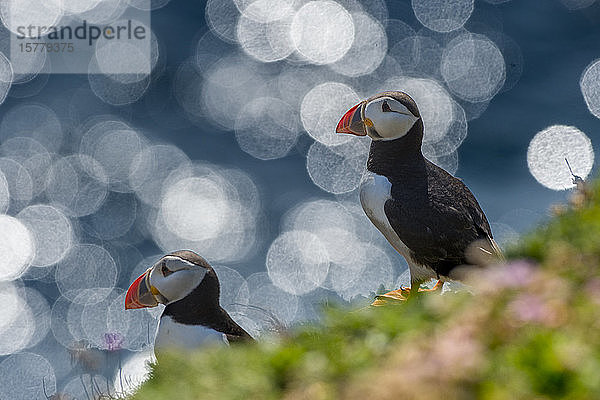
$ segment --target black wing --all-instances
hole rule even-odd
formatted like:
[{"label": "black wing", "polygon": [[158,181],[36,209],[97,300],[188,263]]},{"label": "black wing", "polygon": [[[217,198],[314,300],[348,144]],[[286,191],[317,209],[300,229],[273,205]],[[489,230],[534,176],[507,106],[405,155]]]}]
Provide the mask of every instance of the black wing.
[{"label": "black wing", "polygon": [[385,213],[392,227],[404,243],[411,251],[411,256],[415,262],[431,267],[439,275],[448,276],[450,271],[456,266],[468,264],[466,252],[470,245],[482,241],[483,245],[478,249],[492,256],[500,254],[498,248],[493,240],[489,224],[486,217],[472,193],[463,183],[432,163],[427,162],[427,188],[414,193],[401,186],[396,191],[392,185],[392,198],[385,203]]}]

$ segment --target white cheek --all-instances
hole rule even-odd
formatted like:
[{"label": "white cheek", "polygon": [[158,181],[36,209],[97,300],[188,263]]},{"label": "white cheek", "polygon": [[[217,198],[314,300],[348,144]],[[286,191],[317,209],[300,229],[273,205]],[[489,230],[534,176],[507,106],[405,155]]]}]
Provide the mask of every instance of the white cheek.
[{"label": "white cheek", "polygon": [[190,293],[200,284],[204,277],[206,272],[204,269],[197,269],[195,270],[183,270],[177,271],[165,277],[157,271],[153,271],[151,278],[151,284],[171,303],[182,299]]},{"label": "white cheek", "polygon": [[412,115],[408,115],[390,112],[388,113],[383,113],[379,114],[374,122],[374,127],[379,135],[385,140],[391,140],[399,138],[407,134],[418,119]]}]

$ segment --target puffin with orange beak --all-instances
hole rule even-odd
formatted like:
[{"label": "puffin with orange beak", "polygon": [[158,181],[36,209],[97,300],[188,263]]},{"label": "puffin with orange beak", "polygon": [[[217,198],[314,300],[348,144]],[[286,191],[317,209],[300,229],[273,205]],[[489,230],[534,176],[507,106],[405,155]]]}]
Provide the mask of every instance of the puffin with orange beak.
[{"label": "puffin with orange beak", "polygon": [[253,340],[251,336],[231,318],[219,304],[220,286],[216,273],[207,261],[192,251],[181,250],[165,255],[133,282],[126,293],[125,309],[137,309],[165,305],[156,335],[155,348],[173,347],[188,348],[198,347],[210,343],[224,343]]},{"label": "puffin with orange beak", "polygon": [[462,278],[470,268],[501,258],[501,253],[493,238],[487,218],[473,195],[464,183],[425,158],[421,150],[424,126],[416,103],[408,94],[398,91],[388,91],[376,95],[352,107],[339,121],[335,132],[360,136],[369,136],[372,140],[367,165],[367,170],[360,187],[360,201],[367,216],[395,249],[408,261],[411,278],[411,288],[401,288],[378,297],[374,304],[382,304],[387,299],[403,300],[412,292],[429,290],[419,289],[420,284],[433,278],[439,280],[432,290],[440,289],[444,281]]}]

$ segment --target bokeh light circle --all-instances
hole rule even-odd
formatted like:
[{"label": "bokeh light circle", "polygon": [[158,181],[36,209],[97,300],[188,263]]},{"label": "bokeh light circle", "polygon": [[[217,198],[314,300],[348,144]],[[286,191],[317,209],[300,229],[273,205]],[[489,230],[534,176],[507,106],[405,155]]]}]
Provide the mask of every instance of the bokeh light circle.
[{"label": "bokeh light circle", "polygon": [[237,37],[241,47],[249,55],[262,62],[272,62],[284,59],[294,51],[294,47],[289,34],[290,24],[289,20],[270,22],[272,23],[262,23],[243,16],[238,20],[237,31]]},{"label": "bokeh light circle", "polygon": [[0,398],[15,400],[21,400],[43,399],[52,394],[56,393],[57,385],[56,378],[53,367],[47,359],[38,354],[25,352],[13,355],[7,358],[0,363]]},{"label": "bokeh light circle", "polygon": [[209,239],[218,235],[223,229],[229,215],[232,211],[229,204],[227,192],[223,190],[218,180],[214,180],[207,177],[193,177],[181,180],[169,187],[165,192],[162,204],[163,215],[168,228],[182,238],[195,241]]},{"label": "bokeh light circle", "polygon": [[[54,26],[63,15],[62,1],[47,1],[41,2],[38,0],[9,0],[0,2],[0,19],[5,27],[16,34],[20,34],[17,27],[26,27],[30,26],[37,27],[47,27]],[[30,36],[27,32],[28,37],[37,37],[38,33],[34,28]],[[46,35],[49,31],[50,30],[46,30]]]},{"label": "bokeh light circle", "polygon": [[304,127],[308,134],[316,140],[326,145],[333,145],[340,144],[353,139],[348,135],[339,135],[335,131],[338,122],[345,112],[360,101],[358,94],[349,86],[342,83],[334,82],[326,82],[314,87],[304,96],[301,106],[301,120]]},{"label": "bokeh light circle", "polygon": [[236,23],[240,15],[240,13],[235,3],[231,0],[207,0],[205,8],[205,16],[207,23],[211,30],[213,32],[223,40],[231,43],[235,43],[237,39],[236,34]]},{"label": "bokeh light circle", "polygon": [[313,143],[308,151],[306,164],[308,173],[312,181],[323,190],[335,194],[340,194],[349,192],[355,189],[359,186],[363,172],[365,168],[368,155],[368,141],[359,139],[335,146],[326,146],[319,142]]},{"label": "bokeh light circle", "polygon": [[0,258],[0,281],[13,280],[18,278],[26,271],[34,257],[35,253],[35,244],[33,236],[25,224],[13,217],[6,215],[0,215],[0,254],[3,254]]},{"label": "bokeh light circle", "polygon": [[291,25],[291,37],[296,50],[309,61],[315,64],[329,64],[341,59],[351,47],[354,40],[354,25],[352,15],[337,2],[323,0],[309,2],[302,6],[294,16]]},{"label": "bokeh light circle", "polygon": [[539,183],[548,188],[555,190],[564,190],[574,187],[573,178],[567,164],[567,160],[574,174],[584,179],[589,175],[594,162],[594,152],[590,139],[581,131],[575,127],[562,125],[553,125],[537,133],[530,142],[527,153],[527,161],[530,172]]},{"label": "bokeh light circle", "polygon": [[0,169],[0,214],[4,214],[8,210],[10,203],[10,197],[9,186],[5,176]]},{"label": "bokeh light circle", "polygon": [[170,173],[182,165],[188,163],[189,159],[182,150],[175,146],[171,145],[156,145],[145,148],[142,152],[138,153],[131,164],[129,178],[129,184],[136,194],[143,202],[151,205],[158,206],[161,198],[163,185],[165,180]]},{"label": "bokeh light circle", "polygon": [[71,223],[67,217],[58,209],[49,205],[33,205],[24,209],[18,214],[17,218],[26,225],[32,234],[35,247],[35,256],[31,264],[36,267],[45,267],[59,262],[65,255],[72,245],[74,236]]},{"label": "bokeh light circle", "polygon": [[[43,193],[46,188],[47,174],[51,164],[53,157],[41,143],[29,137],[14,137],[4,141],[0,147],[0,154],[5,157],[17,162],[26,170],[31,179],[32,187],[32,195],[35,197]],[[19,189],[23,189],[24,182],[19,182]]]},{"label": "bokeh light circle", "polygon": [[99,246],[91,244],[77,244],[71,248],[65,257],[61,260],[56,269],[55,277],[57,285],[62,295],[73,302],[82,290],[91,289],[109,289],[115,286],[118,273],[115,261],[107,250]]},{"label": "bokeh light circle", "polygon": [[10,62],[6,56],[0,51],[0,105],[3,103],[7,96],[12,85],[14,77],[12,66]]},{"label": "bokeh light circle", "polygon": [[416,17],[422,24],[433,31],[442,32],[449,32],[457,29],[464,25],[471,15],[474,8],[474,0],[412,0],[411,4]]},{"label": "bokeh light circle", "polygon": [[249,289],[248,284],[243,276],[237,271],[235,269],[219,265],[212,265],[218,277],[220,284],[220,305],[230,313],[242,309],[248,304],[249,298]]},{"label": "bokeh light circle", "polygon": [[303,295],[317,288],[325,281],[329,268],[329,256],[326,248],[316,235],[303,231],[289,231],[282,234],[275,239],[270,246],[267,254],[266,263],[268,274],[272,282],[278,287],[289,293],[296,295]]},{"label": "bokeh light circle", "polygon": [[355,77],[369,74],[376,70],[383,61],[388,49],[388,44],[386,34],[382,25],[368,14],[364,13],[353,13],[352,16],[354,22],[355,32],[354,40],[348,52],[339,60],[329,65],[335,72],[351,77]]},{"label": "bokeh light circle", "polygon": [[290,106],[277,98],[269,97],[261,97],[251,101],[242,109],[237,118],[235,125],[236,139],[241,149],[256,158],[266,160],[281,158],[287,155],[296,142],[299,131],[297,115]]},{"label": "bokeh light circle", "polygon": [[41,144],[46,149],[51,152],[57,152],[62,144],[64,134],[62,128],[62,124],[57,114],[47,106],[36,104],[23,104],[11,108],[4,116],[0,125],[0,140],[4,141],[10,138],[19,137],[31,137]]},{"label": "bokeh light circle", "polygon": [[474,35],[469,34],[460,36],[449,43],[442,56],[441,67],[441,73],[450,90],[461,99],[471,102],[481,102],[489,100],[496,95],[503,86],[506,76],[506,67],[502,53],[496,44],[483,35]]},{"label": "bokeh light circle", "polygon": [[294,10],[295,1],[285,0],[233,0],[244,17],[263,23],[267,23],[280,20],[290,15]]},{"label": "bokeh light circle", "polygon": [[589,110],[595,117],[600,118],[600,59],[595,61],[585,69],[580,80],[580,89]]},{"label": "bokeh light circle", "polygon": [[108,177],[102,165],[91,157],[81,154],[76,154],[59,159],[53,163],[48,174],[46,194],[52,205],[57,207],[68,215],[79,217],[91,214],[98,210],[105,200],[108,193]]},{"label": "bokeh light circle", "polygon": [[0,157],[0,168],[6,179],[8,186],[10,197],[12,201],[10,206],[11,211],[16,211],[29,204],[33,197],[33,182],[31,176],[26,168],[20,163],[12,159],[4,157]]}]

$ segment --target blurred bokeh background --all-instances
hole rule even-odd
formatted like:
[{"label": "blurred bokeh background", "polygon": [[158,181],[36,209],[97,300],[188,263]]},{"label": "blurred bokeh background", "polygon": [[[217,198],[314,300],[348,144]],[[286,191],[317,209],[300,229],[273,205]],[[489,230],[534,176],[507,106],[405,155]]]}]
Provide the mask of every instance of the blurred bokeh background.
[{"label": "blurred bokeh background", "polygon": [[[335,135],[334,128],[341,115],[357,102],[382,90],[404,90],[415,98],[423,116],[426,130],[423,150],[427,157],[465,181],[479,200],[501,246],[507,246],[547,215],[550,205],[564,200],[572,184],[571,172],[584,178],[592,172],[600,103],[600,4],[593,0],[549,0],[542,3],[495,0],[317,0],[151,0],[152,75],[52,74],[52,64],[42,52],[28,75],[11,72],[7,1],[0,4],[0,275],[0,398],[31,399],[61,394],[80,400],[129,392],[145,376],[144,362],[151,357],[153,336],[161,309],[124,311],[124,292],[130,283],[165,252],[190,248],[209,260],[222,280],[222,305],[255,336],[279,323],[288,326],[316,319],[322,301],[359,302],[368,300],[378,289],[392,289],[409,280],[405,262],[366,219],[358,201],[358,187],[368,152],[369,140]],[[52,17],[50,23],[84,20],[102,24],[117,20],[128,7],[144,7],[144,2],[134,0],[12,1],[33,22]]]}]

